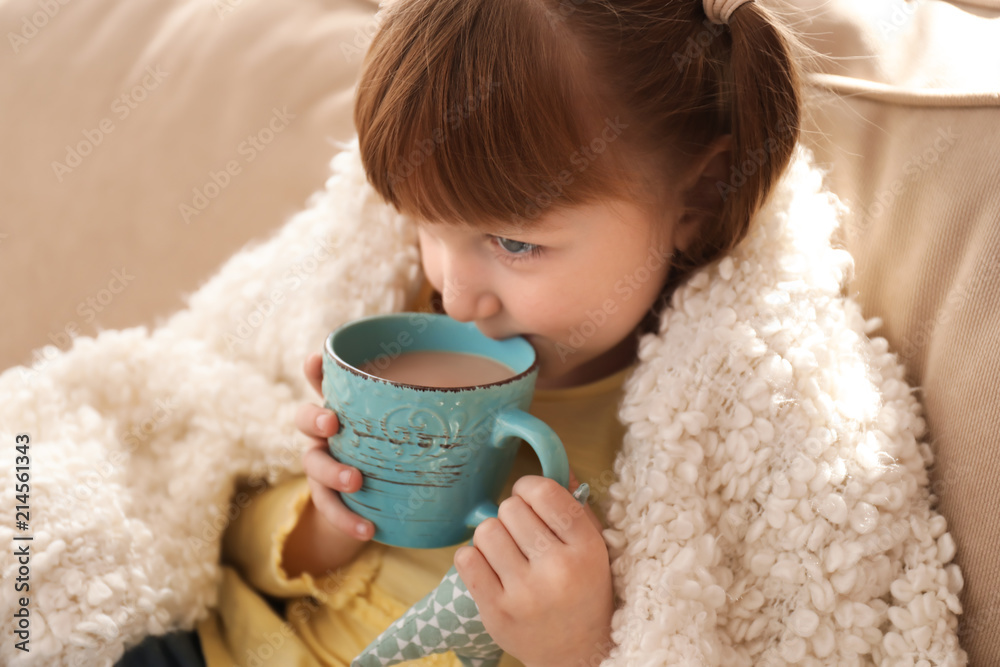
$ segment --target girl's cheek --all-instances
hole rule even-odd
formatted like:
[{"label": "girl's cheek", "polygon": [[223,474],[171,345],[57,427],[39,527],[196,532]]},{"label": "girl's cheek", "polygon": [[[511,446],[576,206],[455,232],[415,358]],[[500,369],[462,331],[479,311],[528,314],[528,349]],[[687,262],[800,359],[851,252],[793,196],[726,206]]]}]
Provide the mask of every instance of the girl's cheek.
[{"label": "girl's cheek", "polygon": [[421,234],[420,256],[421,264],[427,279],[438,292],[442,292],[442,287],[439,272],[439,263],[437,260],[437,252],[433,247],[433,243],[425,243],[424,237]]}]

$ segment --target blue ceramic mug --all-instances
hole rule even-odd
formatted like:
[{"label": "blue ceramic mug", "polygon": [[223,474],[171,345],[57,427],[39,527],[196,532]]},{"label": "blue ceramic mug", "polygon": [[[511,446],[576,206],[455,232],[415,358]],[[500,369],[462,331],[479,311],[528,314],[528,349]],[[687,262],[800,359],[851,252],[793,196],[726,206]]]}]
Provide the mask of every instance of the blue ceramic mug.
[{"label": "blue ceramic mug", "polygon": [[[569,480],[568,460],[560,439],[548,425],[528,413],[539,369],[535,349],[521,336],[496,341],[482,334],[473,323],[461,323],[446,315],[423,313],[398,313],[362,318],[343,325],[327,336],[323,358],[323,393],[326,406],[337,414],[342,428],[328,439],[331,455],[340,462],[358,468],[364,477],[359,491],[340,495],[346,507],[374,523],[374,541],[402,547],[431,548],[450,546],[469,539],[480,521],[497,515],[497,502],[512,468],[520,438],[529,444],[538,456],[544,475],[567,487]],[[514,374],[506,380],[481,385],[444,388],[394,382],[360,370],[370,362],[380,369],[398,355],[421,351],[435,351],[481,355],[508,366]]]}]

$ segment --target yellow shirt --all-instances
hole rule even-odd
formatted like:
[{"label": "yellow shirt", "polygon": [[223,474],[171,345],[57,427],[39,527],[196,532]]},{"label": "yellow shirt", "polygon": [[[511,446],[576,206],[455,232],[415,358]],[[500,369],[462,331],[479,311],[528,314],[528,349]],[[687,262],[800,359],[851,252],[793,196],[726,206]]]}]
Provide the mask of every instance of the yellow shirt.
[{"label": "yellow shirt", "polygon": [[[241,510],[223,534],[222,572],[217,609],[197,627],[208,667],[282,667],[345,666],[388,626],[437,585],[452,564],[455,551],[465,543],[438,549],[408,549],[371,543],[351,562],[318,578],[306,573],[290,580],[280,563],[284,544],[309,499],[309,488],[303,475],[269,488],[249,487],[239,488],[231,504]],[[604,522],[599,505],[613,479],[612,464],[625,432],[617,417],[623,383],[634,365],[592,383],[564,389],[536,390],[528,412],[550,425],[563,442],[576,477],[591,486],[591,507]],[[540,474],[540,466],[531,447],[522,444],[502,498],[508,497],[514,481],[524,474]],[[457,659],[451,652],[405,663],[410,665],[460,667]],[[430,290],[427,284],[410,310],[431,312]],[[500,667],[511,667],[522,664],[505,654]]]}]

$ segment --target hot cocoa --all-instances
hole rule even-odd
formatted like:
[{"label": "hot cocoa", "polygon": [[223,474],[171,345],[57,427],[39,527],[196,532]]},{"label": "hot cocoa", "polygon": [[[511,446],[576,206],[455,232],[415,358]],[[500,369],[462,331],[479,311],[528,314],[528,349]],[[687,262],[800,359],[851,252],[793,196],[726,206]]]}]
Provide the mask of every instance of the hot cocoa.
[{"label": "hot cocoa", "polygon": [[390,381],[407,384],[431,387],[461,387],[481,385],[501,381],[512,377],[517,374],[503,363],[479,355],[441,351],[415,351],[390,359],[383,355],[374,362],[367,362],[359,368],[365,372]]}]

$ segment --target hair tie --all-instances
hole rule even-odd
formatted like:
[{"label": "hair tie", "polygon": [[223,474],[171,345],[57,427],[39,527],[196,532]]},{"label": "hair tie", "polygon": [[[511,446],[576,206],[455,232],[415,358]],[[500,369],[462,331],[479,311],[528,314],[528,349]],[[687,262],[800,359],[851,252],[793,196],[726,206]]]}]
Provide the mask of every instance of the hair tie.
[{"label": "hair tie", "polygon": [[730,17],[735,10],[750,0],[703,0],[703,4],[704,10],[709,19],[716,24],[728,24]]}]

